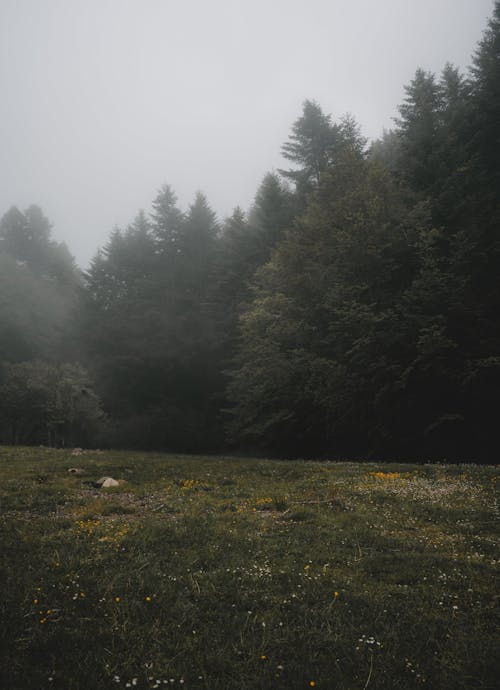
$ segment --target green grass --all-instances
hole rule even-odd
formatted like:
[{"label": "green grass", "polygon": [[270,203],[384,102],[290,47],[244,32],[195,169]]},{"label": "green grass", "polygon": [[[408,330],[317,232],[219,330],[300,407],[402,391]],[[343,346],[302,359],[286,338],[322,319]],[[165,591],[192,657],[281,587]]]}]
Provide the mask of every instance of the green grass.
[{"label": "green grass", "polygon": [[[327,463],[176,456],[119,452],[86,452],[80,457],[50,449],[0,448],[0,572],[2,592],[2,661],[0,687],[10,690],[134,688],[196,688],[230,690],[261,688],[325,688],[339,690],[496,688],[499,669],[498,598],[494,580],[498,569],[498,467]],[[117,489],[97,490],[86,483],[106,475],[125,480]],[[84,473],[72,476],[66,469],[79,466]]]}]

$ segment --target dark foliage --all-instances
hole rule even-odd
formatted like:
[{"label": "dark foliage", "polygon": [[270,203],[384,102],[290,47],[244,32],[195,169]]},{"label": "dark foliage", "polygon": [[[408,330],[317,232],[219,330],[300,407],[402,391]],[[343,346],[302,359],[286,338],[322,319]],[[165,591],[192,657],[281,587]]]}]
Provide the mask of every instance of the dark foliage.
[{"label": "dark foliage", "polygon": [[[467,77],[448,63],[438,77],[419,69],[408,86],[394,129],[368,148],[353,117],[335,120],[314,101],[306,101],[281,152],[292,168],[265,175],[248,214],[238,208],[221,224],[201,192],[185,212],[178,207],[174,189],[165,184],[152,203],[152,214],[141,211],[126,230],[115,229],[82,278],[66,248],[52,241],[50,224],[38,207],[8,211],[0,222],[0,358],[2,362],[0,425],[3,440],[60,443],[79,438],[91,444],[103,432],[99,398],[111,421],[106,442],[120,446],[189,451],[214,451],[229,446],[278,454],[494,461],[495,421],[500,395],[500,4],[498,0]],[[69,418],[57,407],[73,383],[89,376],[90,407],[73,407]],[[77,412],[86,428],[75,432]]]}]

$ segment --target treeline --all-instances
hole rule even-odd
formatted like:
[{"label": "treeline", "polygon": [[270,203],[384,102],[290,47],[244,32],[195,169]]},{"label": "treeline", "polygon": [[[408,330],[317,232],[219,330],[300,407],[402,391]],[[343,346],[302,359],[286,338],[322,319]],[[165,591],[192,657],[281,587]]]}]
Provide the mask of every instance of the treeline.
[{"label": "treeline", "polygon": [[12,209],[0,221],[0,441],[9,443],[92,444],[198,452],[241,449],[287,456],[370,457],[493,461],[495,457],[495,428],[500,392],[500,4],[498,0],[467,77],[448,64],[439,77],[419,69],[408,86],[395,128],[369,146],[351,117],[335,121],[313,101],[306,101],[281,152],[292,167],[266,175],[247,214],[238,208],[222,224],[200,192],[186,211],[179,208],[173,189],[166,184],[154,199],[150,213],[140,212],[127,228],[114,231],[85,274],[80,274],[66,248],[51,240],[49,223],[38,208]]}]

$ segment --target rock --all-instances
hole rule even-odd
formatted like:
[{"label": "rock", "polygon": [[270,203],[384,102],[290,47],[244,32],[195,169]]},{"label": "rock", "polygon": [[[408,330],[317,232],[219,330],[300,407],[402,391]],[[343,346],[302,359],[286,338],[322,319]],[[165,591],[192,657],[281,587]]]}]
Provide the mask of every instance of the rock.
[{"label": "rock", "polygon": [[84,471],[80,468],[71,467],[73,468],[68,468],[67,472],[73,474],[82,474],[83,472]]},{"label": "rock", "polygon": [[107,488],[119,486],[119,482],[113,478],[111,477],[102,477],[102,478],[98,480],[95,484],[101,488]]}]

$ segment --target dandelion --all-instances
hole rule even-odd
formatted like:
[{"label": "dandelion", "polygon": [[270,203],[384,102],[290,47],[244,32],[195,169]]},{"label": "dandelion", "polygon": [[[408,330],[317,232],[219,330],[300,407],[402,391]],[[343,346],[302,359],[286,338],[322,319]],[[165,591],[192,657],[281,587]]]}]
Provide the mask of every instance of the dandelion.
[{"label": "dandelion", "polygon": [[114,599],[116,603],[119,603],[121,600],[122,599],[118,596],[116,596],[115,599]]},{"label": "dandelion", "polygon": [[38,598],[35,598],[33,601],[33,602],[36,606],[39,602]]},{"label": "dandelion", "polygon": [[309,683],[310,688],[311,687],[315,687],[316,684],[315,681],[311,680]]},{"label": "dandelion", "polygon": [[337,591],[335,591],[334,594],[334,598],[337,598],[339,596],[339,592]]},{"label": "dandelion", "polygon": [[263,661],[267,660],[267,656],[265,655],[261,655],[261,660],[265,660]]},{"label": "dandelion", "polygon": [[151,602],[152,600],[151,596],[146,596],[145,599],[146,602]]}]

